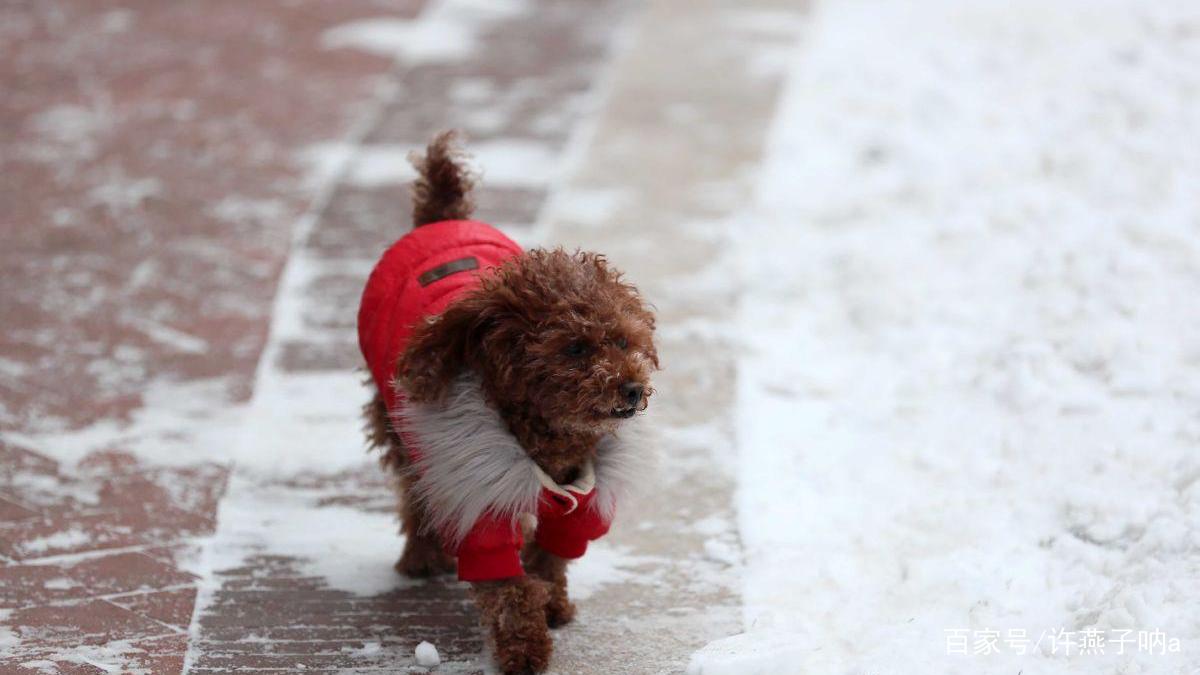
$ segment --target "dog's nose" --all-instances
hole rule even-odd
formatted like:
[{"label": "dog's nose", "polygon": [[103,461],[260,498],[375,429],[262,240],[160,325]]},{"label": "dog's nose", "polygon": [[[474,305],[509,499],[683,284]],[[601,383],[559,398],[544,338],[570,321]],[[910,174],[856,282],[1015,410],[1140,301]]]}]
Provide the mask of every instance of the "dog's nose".
[{"label": "dog's nose", "polygon": [[629,406],[634,407],[638,405],[641,401],[644,393],[644,387],[641,383],[635,382],[625,382],[619,386],[619,392]]}]

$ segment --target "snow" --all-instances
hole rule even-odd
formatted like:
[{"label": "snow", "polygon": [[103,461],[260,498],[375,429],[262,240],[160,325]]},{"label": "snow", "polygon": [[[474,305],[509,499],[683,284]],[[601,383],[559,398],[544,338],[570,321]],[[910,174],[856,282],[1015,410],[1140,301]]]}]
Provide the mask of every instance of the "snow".
[{"label": "snow", "polygon": [[423,641],[415,647],[415,657],[418,665],[425,667],[431,667],[439,665],[440,661],[439,653],[435,646],[427,641]]},{"label": "snow", "polygon": [[119,170],[115,170],[107,181],[92,188],[88,193],[93,203],[105,206],[110,211],[117,213],[129,212],[140,208],[147,199],[164,195],[161,181],[155,178],[137,178],[129,177]]},{"label": "snow", "polygon": [[75,526],[43,537],[30,539],[23,543],[23,549],[29,554],[36,554],[52,549],[67,548],[90,542],[90,534]]},{"label": "snow", "polygon": [[210,347],[206,340],[171,327],[162,323],[146,319],[139,319],[132,322],[133,326],[142,331],[146,336],[159,343],[172,348],[179,352],[191,354],[205,354]]},{"label": "snow", "polygon": [[393,185],[408,186],[416,177],[416,173],[408,158],[415,148],[408,145],[363,145],[359,149],[343,181],[356,187],[371,188]]},{"label": "snow", "polygon": [[687,675],[774,675],[791,671],[791,667],[805,657],[806,650],[797,640],[794,634],[783,631],[760,630],[750,633],[737,635],[710,643],[692,656],[686,671]]},{"label": "snow", "polygon": [[334,178],[338,178],[351,186],[370,189],[392,185],[406,186],[417,176],[408,159],[409,154],[415,149],[412,145],[380,144],[357,145],[337,142],[316,143],[304,149],[300,154],[299,161],[308,168],[307,184],[320,185]]},{"label": "snow", "polygon": [[404,538],[398,535],[399,526],[395,512],[377,512],[321,503],[319,491],[269,485],[253,480],[244,471],[235,474],[219,510],[220,535],[213,542],[205,564],[214,571],[239,567],[251,554],[268,554],[294,558],[304,575],[322,578],[328,587],[367,597],[387,592],[411,582],[397,575],[392,566],[403,550]]},{"label": "snow", "polygon": [[[34,433],[5,432],[7,438],[36,447],[53,447],[56,459],[69,466],[92,452],[118,446],[143,459],[159,464],[172,465],[228,460],[234,451],[234,442],[245,411],[232,402],[230,381],[223,377],[177,382],[154,379],[143,392],[144,405],[132,413],[132,419],[124,422],[108,418],[89,426],[69,431],[52,428],[38,430]],[[47,490],[73,490],[71,496],[86,502],[96,502],[97,496],[80,492],[90,487],[53,482],[53,478],[22,474],[18,479],[26,482],[45,481]]]},{"label": "snow", "polygon": [[355,657],[360,657],[373,656],[382,652],[382,644],[377,641],[366,641],[361,648],[342,648],[343,652]]},{"label": "snow", "polygon": [[297,163],[307,171],[303,183],[309,190],[317,190],[334,182],[344,172],[359,149],[358,144],[336,141],[316,143],[303,148],[297,154]]},{"label": "snow", "polygon": [[478,140],[471,143],[472,162],[480,171],[482,184],[495,187],[547,187],[552,178],[559,175],[559,154],[547,143],[524,139],[509,139]]},{"label": "snow", "polygon": [[13,610],[9,609],[0,609],[0,653],[14,653],[16,648],[20,646],[22,642],[20,635],[8,624]]},{"label": "snow", "polygon": [[114,122],[111,107],[102,102],[92,107],[84,107],[76,105],[59,105],[48,108],[31,117],[27,123],[40,141],[24,147],[24,154],[30,158],[54,166],[67,166],[94,158],[101,148],[98,138],[111,129]]},{"label": "snow", "polygon": [[[308,168],[307,183],[315,185],[327,180],[341,171],[343,164],[348,164],[342,180],[351,186],[368,189],[390,186],[406,187],[417,177],[408,158],[415,148],[413,144],[368,144],[353,146],[342,143],[319,143],[305,149],[300,155],[300,162]],[[496,139],[471,141],[472,165],[479,171],[482,182],[492,188],[545,188],[559,172],[558,156],[553,147],[546,143],[528,139]],[[504,124],[502,115],[490,122],[496,125]],[[495,111],[485,110],[482,114],[497,116]]]},{"label": "snow", "polygon": [[81,585],[74,580],[66,577],[57,577],[43,582],[43,587],[47,589],[58,590],[64,590],[77,587]]},{"label": "snow", "polygon": [[632,201],[632,197],[627,189],[609,188],[573,188],[564,190],[557,195],[555,217],[576,225],[595,227],[607,222],[627,204]]},{"label": "snow", "polygon": [[228,195],[215,202],[208,210],[211,215],[224,221],[236,223],[243,222],[249,222],[257,224],[276,222],[285,217],[288,212],[287,206],[282,200],[274,199],[253,199],[238,195]]},{"label": "snow", "polygon": [[522,0],[485,1],[481,0],[443,0],[429,4],[418,18],[411,20],[388,18],[372,18],[344,24],[327,30],[322,37],[323,46],[330,49],[353,48],[397,59],[407,64],[454,62],[468,57],[476,50],[480,31],[491,22],[529,11],[527,3]]},{"label": "snow", "polygon": [[103,645],[80,645],[49,653],[46,660],[25,661],[21,665],[27,668],[36,668],[43,672],[54,673],[61,672],[60,663],[69,663],[81,666],[88,666],[105,673],[120,673],[126,675],[149,675],[150,669],[130,667],[129,656],[133,654],[145,653],[145,649],[135,646],[130,640],[112,640]]},{"label": "snow", "polygon": [[[849,0],[816,6],[771,134],[758,197],[741,225],[743,296],[738,324],[745,339],[738,384],[739,523],[746,559],[744,590],[746,633],[715,642],[696,654],[688,672],[948,672],[1001,673],[1183,672],[1200,635],[1200,460],[1197,456],[1200,353],[1188,336],[1199,322],[1200,247],[1194,208],[1200,183],[1200,127],[1197,111],[1200,4],[1167,2],[871,3]],[[1040,636],[1057,633],[1118,635],[1120,630],[1160,631],[1183,644],[1182,652],[1152,653],[1135,645],[1084,656]],[[984,654],[988,630],[1000,633],[999,653]],[[969,635],[961,655],[949,637]],[[1028,636],[1027,654],[1018,651],[1021,630]]]},{"label": "snow", "polygon": [[608,586],[617,585],[641,578],[642,574],[641,570],[654,569],[654,558],[632,554],[628,549],[600,540],[589,544],[586,555],[571,563],[568,581],[571,599],[576,600],[584,600],[594,596]]}]

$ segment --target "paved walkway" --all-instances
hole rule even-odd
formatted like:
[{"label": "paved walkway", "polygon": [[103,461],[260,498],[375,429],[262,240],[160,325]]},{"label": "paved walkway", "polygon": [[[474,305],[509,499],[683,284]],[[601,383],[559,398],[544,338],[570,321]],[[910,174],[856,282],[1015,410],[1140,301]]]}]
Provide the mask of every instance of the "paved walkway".
[{"label": "paved walkway", "polygon": [[559,632],[555,672],[676,672],[704,642],[739,630],[738,542],[729,504],[734,449],[726,412],[736,385],[723,322],[737,298],[722,254],[749,186],[798,17],[781,3],[570,1],[496,3],[393,1],[138,3],[104,11],[87,2],[58,0],[1,9],[0,187],[3,283],[0,299],[0,573],[0,672],[366,672],[412,668],[412,648],[421,639],[437,644],[447,673],[482,671],[488,662],[471,607],[458,583],[405,583],[390,570],[399,549],[390,488],[359,443],[357,407],[365,398],[352,326],[357,294],[374,258],[407,222],[405,153],[442,127],[464,128],[486,176],[479,212],[527,243],[562,243],[604,250],[638,282],[660,311],[665,366],[654,413],[664,422],[664,477],[658,490],[574,571],[573,590],[582,608],[578,622]]}]

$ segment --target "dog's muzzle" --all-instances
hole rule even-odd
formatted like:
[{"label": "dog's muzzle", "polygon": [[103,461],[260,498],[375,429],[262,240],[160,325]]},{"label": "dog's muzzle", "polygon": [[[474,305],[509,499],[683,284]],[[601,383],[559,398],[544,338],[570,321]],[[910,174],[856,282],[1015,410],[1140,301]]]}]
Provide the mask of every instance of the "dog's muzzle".
[{"label": "dog's muzzle", "polygon": [[638,382],[631,381],[620,384],[618,390],[624,405],[618,407],[613,410],[612,415],[619,418],[628,418],[633,416],[637,412],[644,402],[645,386]]}]

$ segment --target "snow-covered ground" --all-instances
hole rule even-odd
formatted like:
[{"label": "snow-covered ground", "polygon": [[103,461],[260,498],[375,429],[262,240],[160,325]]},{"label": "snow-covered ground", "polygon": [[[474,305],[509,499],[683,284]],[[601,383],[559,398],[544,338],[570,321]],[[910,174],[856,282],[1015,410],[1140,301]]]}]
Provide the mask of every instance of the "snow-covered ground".
[{"label": "snow-covered ground", "polygon": [[[525,0],[431,2],[416,18],[357,18],[316,34],[328,56],[347,49],[394,57],[398,65],[467,73],[422,95],[385,81],[351,133],[289,149],[311,171],[298,190],[314,203],[295,229],[256,377],[147,375],[155,360],[125,343],[91,365],[103,393],[143,378],[139,407],[66,432],[49,418],[4,434],[4,441],[44,450],[68,472],[96,450],[120,447],[151,467],[211,462],[233,467],[215,530],[175,561],[201,576],[187,665],[201,671],[205,655],[296,650],[317,631],[281,641],[263,630],[232,640],[206,628],[258,601],[227,598],[242,579],[224,573],[276,558],[329,607],[363,607],[395,590],[420,588],[390,569],[401,549],[390,491],[360,444],[362,377],[337,356],[354,339],[339,284],[360,284],[377,252],[355,253],[354,236],[327,208],[339,191],[399,190],[413,176],[403,157],[416,142],[384,123],[445,87],[453,120],[481,136],[470,145],[489,189],[546,194],[541,226],[559,220],[558,240],[538,227],[513,230],[526,243],[563,243],[594,234],[596,249],[643,265],[634,278],[660,308],[664,363],[659,414],[671,471],[657,485],[658,503],[593,547],[570,573],[581,620],[557,634],[559,672],[667,672],[697,643],[728,631],[742,590],[746,630],[701,649],[690,666],[695,673],[1199,673],[1200,657],[1200,362],[1200,214],[1200,4],[1196,0],[816,1],[794,54],[787,54],[793,13],[757,3],[652,3],[623,43],[629,57],[603,76],[607,47],[558,72],[530,55],[523,31],[547,6]],[[356,669],[438,662],[438,673],[478,669],[473,619],[436,635],[402,620],[334,645]],[[95,154],[108,113],[63,104],[37,116],[38,152],[70,164]],[[56,661],[129,670],[145,651],[135,639],[47,651],[21,665],[51,669]],[[110,210],[134,214],[148,198],[174,195],[171,179],[128,177],[80,192]],[[299,204],[248,192],[228,195],[204,208],[230,222],[290,222]],[[6,489],[98,506],[102,482],[18,471]],[[192,356],[214,349],[211,340],[141,315],[125,321],[131,333]],[[70,520],[21,546],[40,565],[71,564],[55,551],[98,540]],[[614,5],[580,24],[580,3],[563,6],[561,44],[578,44],[625,11]],[[7,608],[0,610],[0,655],[40,645]],[[772,105],[780,63],[791,74],[760,168],[752,151]],[[739,345],[735,424],[726,418],[729,335]],[[245,303],[246,326],[268,313],[230,282],[221,303]],[[727,510],[725,470],[738,474],[737,514]],[[759,174],[755,204],[742,207],[743,174]],[[157,261],[133,270],[134,286],[154,280]],[[30,366],[0,357],[0,371],[15,378]],[[49,575],[41,589],[67,590],[75,579]],[[277,622],[310,627],[286,608]],[[562,148],[554,129],[574,129]],[[728,459],[734,427],[740,458]],[[719,320],[737,296],[737,316]]]},{"label": "snow-covered ground", "polygon": [[1200,3],[1089,0],[1000,2],[831,0],[815,6],[767,151],[757,203],[742,224],[745,293],[738,325],[747,347],[739,370],[740,526],[747,558],[744,592],[747,633],[711,644],[694,657],[691,670],[704,673],[1018,673],[1191,673],[1200,661],[1200,322]]}]

